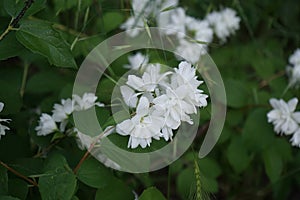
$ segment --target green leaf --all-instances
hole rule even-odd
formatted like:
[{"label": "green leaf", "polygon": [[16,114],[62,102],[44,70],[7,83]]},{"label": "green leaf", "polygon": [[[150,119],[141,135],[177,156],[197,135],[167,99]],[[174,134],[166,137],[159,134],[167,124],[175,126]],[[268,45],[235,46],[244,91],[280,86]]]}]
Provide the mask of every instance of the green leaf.
[{"label": "green leaf", "polygon": [[[16,17],[25,5],[24,2],[26,1],[18,0],[19,1],[13,0],[5,0],[4,3],[4,7],[7,13],[12,17]],[[26,12],[23,17],[26,17],[34,14],[46,7],[45,6],[46,0],[34,0],[33,4],[32,4]]]},{"label": "green leaf", "polygon": [[249,97],[249,91],[243,86],[245,85],[243,82],[231,79],[228,79],[224,81],[226,91],[227,101],[228,106],[235,108],[239,108],[244,106],[247,105]]},{"label": "green leaf", "polygon": [[238,136],[233,138],[228,148],[226,153],[228,160],[230,164],[237,173],[241,173],[243,171],[249,166],[251,158],[248,152],[247,151],[246,147],[243,142],[242,138]]},{"label": "green leaf", "polygon": [[70,169],[66,160],[62,155],[58,154],[54,154],[47,158],[45,169],[45,174],[42,175],[39,180],[39,189],[41,196],[43,200],[55,200],[59,199],[66,200],[72,199],[76,189],[77,182],[76,177],[73,173],[71,169]]},{"label": "green leaf", "polygon": [[149,188],[143,191],[142,195],[139,198],[139,200],[166,200],[166,199],[163,195],[157,188],[153,187],[152,187],[150,188]]},{"label": "green leaf", "polygon": [[60,132],[56,132],[53,136],[51,140],[52,143],[54,140],[55,140],[65,137],[65,134],[64,134]]},{"label": "green leaf", "polygon": [[10,194],[15,197],[22,199],[26,199],[28,192],[28,184],[24,181],[20,179],[10,179],[9,182],[9,194]]},{"label": "green leaf", "polygon": [[22,69],[12,68],[0,67],[1,80],[0,81],[0,97],[1,97],[0,101],[4,103],[5,105],[3,110],[0,115],[12,114],[19,113],[22,103],[20,94],[20,90],[22,77]]},{"label": "green leaf", "polygon": [[8,194],[8,180],[7,169],[5,168],[1,165],[0,166],[0,186],[1,184],[0,191],[0,195],[3,195]]},{"label": "green leaf", "polygon": [[263,149],[268,148],[272,143],[275,137],[275,133],[273,129],[272,125],[267,122],[267,115],[266,117],[268,110],[266,109],[260,108],[251,112],[246,121],[243,130],[242,135],[244,142],[245,145],[254,152],[258,151],[259,152]]},{"label": "green leaf", "polygon": [[27,83],[26,90],[25,92],[27,92],[35,94],[41,94],[53,92],[58,92],[61,90],[62,86],[66,85],[68,83],[66,79],[54,70],[46,70],[39,73],[37,73],[30,77]]},{"label": "green leaf", "polygon": [[201,173],[205,175],[205,177],[216,178],[221,175],[221,169],[219,165],[215,160],[208,158],[202,158],[204,159],[199,159],[199,161],[198,162]]},{"label": "green leaf", "polygon": [[282,159],[276,150],[276,147],[274,146],[271,148],[266,149],[263,153],[263,159],[266,173],[271,181],[273,183],[279,180],[281,173],[283,169],[283,164]]},{"label": "green leaf", "polygon": [[178,176],[176,182],[177,190],[179,194],[182,198],[183,199],[188,199],[195,191],[195,187],[196,181],[194,173],[194,171],[192,168],[188,168],[183,170],[182,170]]},{"label": "green leaf", "polygon": [[9,58],[17,56],[25,50],[23,46],[16,40],[15,32],[11,32],[1,41],[0,50],[0,60],[4,60]]},{"label": "green leaf", "polygon": [[106,12],[103,16],[103,22],[104,30],[107,32],[109,32],[114,29],[119,27],[120,25],[124,20],[124,16],[119,12]]},{"label": "green leaf", "polygon": [[110,171],[104,166],[100,162],[93,158],[89,158],[82,164],[78,171],[77,175],[78,179],[87,185],[96,188],[101,188],[107,185],[108,181],[113,177]]},{"label": "green leaf", "polygon": [[118,179],[114,178],[111,178],[113,179],[110,179],[108,184],[104,187],[97,190],[95,200],[115,200],[117,199],[130,200],[134,199],[134,195],[132,191],[125,183]]},{"label": "green leaf", "polygon": [[19,42],[21,43],[32,52],[40,54],[44,56],[48,59],[49,63],[56,66],[65,67],[77,68],[75,61],[71,52],[69,44],[63,39],[58,31],[54,30],[51,23],[44,21],[36,21],[30,20],[32,21],[24,21],[21,25],[16,35]]},{"label": "green leaf", "polygon": [[3,200],[19,200],[21,199],[17,198],[10,196],[1,196],[0,194],[0,199]]}]

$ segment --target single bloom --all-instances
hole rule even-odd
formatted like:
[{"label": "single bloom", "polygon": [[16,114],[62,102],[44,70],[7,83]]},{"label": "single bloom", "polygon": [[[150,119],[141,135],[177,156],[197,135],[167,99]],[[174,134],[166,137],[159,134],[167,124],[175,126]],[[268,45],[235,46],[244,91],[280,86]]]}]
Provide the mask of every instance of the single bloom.
[{"label": "single bloom", "polygon": [[290,86],[293,86],[297,88],[300,86],[300,63],[299,65],[291,66],[287,66],[287,71],[289,78],[289,82]]},{"label": "single bloom", "polygon": [[49,134],[54,132],[54,131],[58,130],[57,126],[53,118],[49,115],[45,113],[43,113],[40,118],[39,121],[39,125],[34,129],[37,131],[37,135],[40,136],[45,136]]},{"label": "single bloom", "polygon": [[149,57],[144,55],[139,52],[134,55],[128,57],[129,63],[129,65],[125,65],[124,67],[130,69],[137,70],[142,69],[147,65],[149,61]]},{"label": "single bloom", "polygon": [[290,64],[295,65],[300,65],[300,49],[299,48],[295,50],[293,54],[289,57],[289,60]]},{"label": "single bloom", "polygon": [[143,148],[150,145],[152,138],[159,139],[161,135],[160,131],[163,125],[163,119],[161,116],[153,114],[151,110],[149,100],[145,97],[141,97],[138,104],[135,115],[130,119],[125,120],[116,126],[116,130],[118,134],[125,136],[129,135],[130,137],[128,143],[128,148],[135,148],[139,146],[139,145]]},{"label": "single bloom", "polygon": [[74,100],[73,100],[69,98],[67,99],[63,99],[61,100],[61,104],[55,104],[52,113],[53,113],[52,118],[53,118],[55,122],[61,122],[67,119],[70,114],[74,111]]},{"label": "single bloom", "polygon": [[273,108],[267,115],[268,119],[268,122],[273,124],[274,126],[274,131],[277,133],[282,133],[288,135],[292,134],[297,131],[299,127],[300,119],[300,112],[295,112],[295,111],[298,101],[297,97],[290,100],[286,103],[283,99],[278,100],[273,98],[271,100],[270,98],[270,103]]},{"label": "single bloom", "polygon": [[235,31],[239,29],[239,24],[241,20],[239,16],[238,18],[236,11],[230,8],[226,8],[218,12],[215,11],[207,15],[206,18],[212,27],[216,35],[222,42],[226,42],[227,39],[230,35],[235,33]]},{"label": "single bloom", "polygon": [[162,29],[166,35],[175,35],[179,38],[183,38],[186,32],[185,27],[186,14],[184,9],[179,7],[179,8],[174,9],[159,13],[157,21],[158,25],[158,27]]},{"label": "single bloom", "polygon": [[82,97],[81,97],[77,95],[73,95],[74,103],[75,101],[74,110],[78,111],[87,110],[92,107],[95,106],[103,107],[105,105],[99,102],[96,102],[98,97],[93,93],[84,93]]}]

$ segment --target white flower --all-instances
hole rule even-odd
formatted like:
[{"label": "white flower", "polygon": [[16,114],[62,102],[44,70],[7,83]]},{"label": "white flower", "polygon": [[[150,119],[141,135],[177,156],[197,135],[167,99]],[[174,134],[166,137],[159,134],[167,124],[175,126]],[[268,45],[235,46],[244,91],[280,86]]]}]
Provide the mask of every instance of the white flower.
[{"label": "white flower", "polygon": [[160,13],[158,16],[158,24],[159,28],[163,29],[164,33],[168,35],[176,35],[180,38],[183,38],[185,34],[185,22],[186,18],[185,11],[183,8],[177,8],[175,9]]},{"label": "white flower", "polygon": [[185,100],[190,103],[194,106],[196,106],[193,108],[196,109],[195,107],[203,107],[207,106],[207,102],[206,98],[209,96],[201,93],[203,93],[203,91],[198,89],[198,87],[204,82],[198,80],[196,74],[196,69],[192,67],[191,63],[185,62],[181,62],[178,68],[174,70],[176,72],[172,77],[172,88],[176,88],[184,85],[188,88],[185,89],[188,91],[186,97],[185,95]]},{"label": "white flower", "polygon": [[[3,125],[0,123],[0,140],[2,135],[4,136],[5,135],[5,131],[8,130],[10,130],[10,128],[4,125]],[[2,122],[8,123],[10,120],[11,119],[0,119],[0,122]],[[1,101],[0,104],[0,111],[1,113],[4,107],[4,105]]]},{"label": "white flower", "polygon": [[269,123],[273,123],[275,132],[279,133],[283,133],[287,135],[293,134],[299,127],[298,123],[300,123],[300,112],[294,112],[296,108],[297,102],[298,104],[298,99],[294,98],[288,101],[288,103],[281,99],[279,100],[272,98],[271,100],[270,98],[270,103],[274,109],[267,114],[268,120]]},{"label": "white flower", "polygon": [[287,72],[289,76],[289,82],[291,86],[296,86],[294,87],[298,88],[300,84],[300,65],[296,65],[292,67],[290,66],[287,67]]},{"label": "white flower", "polygon": [[297,89],[300,85],[300,49],[296,49],[294,53],[289,57],[289,63],[293,65],[291,66],[287,66],[287,72],[289,76],[289,78],[290,86],[296,86]]},{"label": "white flower", "polygon": [[177,6],[178,4],[178,0],[162,0],[162,2],[160,6],[160,11],[162,11],[169,8],[173,8]]},{"label": "white flower", "polygon": [[292,144],[292,146],[295,146],[300,148],[300,129],[298,129],[293,135],[293,136],[290,140],[290,141]]},{"label": "white flower", "polygon": [[53,113],[52,118],[53,118],[55,122],[61,122],[67,119],[70,114],[74,111],[74,101],[69,98],[67,99],[63,99],[61,100],[61,104],[55,104],[52,113]]},{"label": "white flower", "polygon": [[45,136],[49,134],[54,132],[54,131],[58,129],[56,124],[54,120],[50,115],[43,113],[40,118],[39,123],[39,125],[34,129],[37,131],[37,135],[40,136]]},{"label": "white flower", "polygon": [[146,70],[141,78],[135,75],[130,75],[128,76],[128,80],[126,83],[134,89],[138,91],[150,92],[154,91],[158,84],[159,84],[164,81],[164,78],[170,73],[160,74],[160,65],[158,64],[148,64]]},{"label": "white flower", "polygon": [[289,62],[293,65],[300,65],[300,49],[299,48],[295,50],[293,54],[289,57]]},{"label": "white flower", "polygon": [[[194,64],[199,60],[201,55],[205,54],[205,46],[195,42],[190,42],[185,39],[181,39],[179,42],[179,44],[176,48],[175,53],[176,53],[175,55],[178,60],[186,60]],[[181,56],[178,56],[179,55]]]},{"label": "white flower", "polygon": [[129,63],[129,65],[125,65],[124,67],[130,69],[137,70],[142,69],[147,65],[149,61],[149,57],[144,55],[139,52],[135,54],[136,55],[130,56],[128,57]]},{"label": "white flower", "polygon": [[144,22],[142,17],[137,18],[133,17],[129,17],[126,21],[126,22],[122,24],[120,28],[124,30],[126,30],[126,34],[131,37],[136,37],[139,33],[142,30],[139,28],[143,28],[144,26]]},{"label": "white flower", "polygon": [[215,11],[209,14],[208,14],[206,18],[213,28],[218,38],[223,42],[225,42],[230,35],[235,33],[235,31],[239,29],[239,23],[241,19],[236,15],[236,11],[230,8],[226,8],[219,12],[215,12]]},{"label": "white flower", "polygon": [[124,85],[120,87],[120,90],[123,98],[127,106],[132,107],[130,108],[135,108],[136,106],[138,101],[138,97],[136,97],[140,94],[139,93],[135,93],[135,91],[131,88],[125,85]]},{"label": "white flower", "polygon": [[207,20],[198,20],[192,17],[188,16],[187,16],[185,20],[185,25],[189,33],[190,32],[194,35],[188,35],[198,41],[204,42],[207,43],[211,43],[213,39],[213,30],[210,28],[209,23]]},{"label": "white flower", "polygon": [[73,95],[73,98],[75,102],[74,109],[74,110],[79,111],[86,110],[94,106],[104,107],[104,104],[97,102],[96,101],[98,97],[96,95],[92,93],[83,93],[85,94],[81,97],[77,95]]},{"label": "white flower", "polygon": [[143,149],[152,142],[152,138],[157,139],[161,136],[160,131],[163,125],[163,119],[161,116],[153,114],[151,111],[150,104],[149,100],[145,97],[141,97],[137,107],[135,116],[130,119],[125,120],[116,126],[116,131],[121,135],[130,135],[128,143],[128,147],[135,148],[140,145]]}]

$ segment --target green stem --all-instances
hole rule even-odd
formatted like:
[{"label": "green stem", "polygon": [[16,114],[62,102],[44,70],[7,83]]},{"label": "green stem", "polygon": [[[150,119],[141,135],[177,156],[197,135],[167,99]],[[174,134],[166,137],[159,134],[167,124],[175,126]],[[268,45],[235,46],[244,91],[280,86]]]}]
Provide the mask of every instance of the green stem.
[{"label": "green stem", "polygon": [[23,75],[22,80],[22,84],[20,90],[20,94],[21,98],[23,98],[25,90],[26,84],[28,73],[29,68],[30,64],[26,62],[25,61]]},{"label": "green stem", "polygon": [[169,165],[168,170],[168,176],[167,191],[167,199],[169,200],[170,199],[171,187],[171,170]]}]

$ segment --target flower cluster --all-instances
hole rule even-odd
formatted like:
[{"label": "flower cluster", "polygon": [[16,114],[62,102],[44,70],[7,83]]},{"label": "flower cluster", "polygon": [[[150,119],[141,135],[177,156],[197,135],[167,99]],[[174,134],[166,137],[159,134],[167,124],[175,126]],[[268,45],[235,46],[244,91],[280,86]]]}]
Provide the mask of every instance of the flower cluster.
[{"label": "flower cluster", "polygon": [[125,23],[121,25],[121,28],[126,30],[126,33],[133,38],[139,34],[139,29],[133,29],[136,28],[142,28],[149,22],[155,21],[158,27],[162,29],[166,35],[174,35],[178,38],[179,44],[176,48],[176,54],[180,55],[183,57],[176,56],[178,60],[182,60],[182,57],[188,61],[194,64],[199,60],[200,56],[206,52],[208,44],[212,43],[214,33],[224,43],[230,35],[235,33],[235,31],[239,29],[240,18],[238,17],[233,9],[226,8],[218,12],[215,11],[209,14],[202,20],[197,19],[186,14],[185,9],[178,7],[178,0],[156,0],[152,1],[146,0],[133,0],[132,3],[133,14]]},{"label": "flower cluster", "polygon": [[292,135],[294,136],[290,140],[293,146],[297,146],[300,147],[300,112],[295,112],[298,101],[298,99],[294,98],[290,100],[286,103],[284,100],[280,99],[281,100],[273,99],[274,98],[270,99],[270,103],[273,108],[274,109],[267,114],[268,120],[268,122],[272,123],[274,126],[274,131],[279,134]]},{"label": "flower cluster", "polygon": [[[68,122],[68,117],[75,111],[81,111],[86,110],[94,106],[103,106],[103,104],[96,102],[97,98],[93,93],[86,93],[81,97],[77,95],[73,95],[73,98],[63,99],[61,100],[61,104],[55,104],[53,108],[52,115],[52,116],[48,114],[44,113],[43,112],[39,120],[39,125],[34,129],[37,131],[37,135],[41,136],[45,136],[52,133],[56,131],[64,132],[66,128],[66,126]],[[59,127],[58,125],[57,123],[59,123]]]},{"label": "flower cluster", "polygon": [[207,15],[206,19],[213,28],[216,35],[222,42],[225,42],[230,35],[235,33],[239,28],[239,26],[240,18],[237,16],[236,11],[230,8],[226,8],[218,12],[215,11]]},{"label": "flower cluster", "polygon": [[[178,129],[182,122],[193,124],[190,114],[197,114],[197,108],[207,106],[207,95],[202,93],[204,92],[197,88],[204,82],[198,80],[195,69],[189,62],[181,62],[178,67],[173,70],[167,72],[161,73],[161,64],[144,63],[140,66],[144,68],[142,77],[134,75],[129,75],[127,79],[126,85],[121,86],[120,88],[123,99],[126,104],[133,112],[130,118],[123,121],[116,126],[116,131],[121,135],[125,136],[129,135],[128,147],[135,148],[139,146],[143,148],[150,145],[153,139],[159,140],[162,136],[167,141],[173,138],[173,131]],[[141,55],[136,55],[130,58],[132,60]]]},{"label": "flower cluster", "polygon": [[300,85],[300,49],[298,49],[289,57],[289,61],[290,65],[287,66],[287,72],[289,76],[290,80],[290,86],[295,86],[297,89]]},{"label": "flower cluster", "polygon": [[[10,130],[10,128],[6,126],[1,124],[1,122],[3,122],[7,123],[11,120],[9,119],[1,119],[0,117],[0,140],[2,135],[4,136],[5,135],[5,131],[8,130]],[[1,113],[4,107],[4,103],[0,102],[0,111]]]}]

